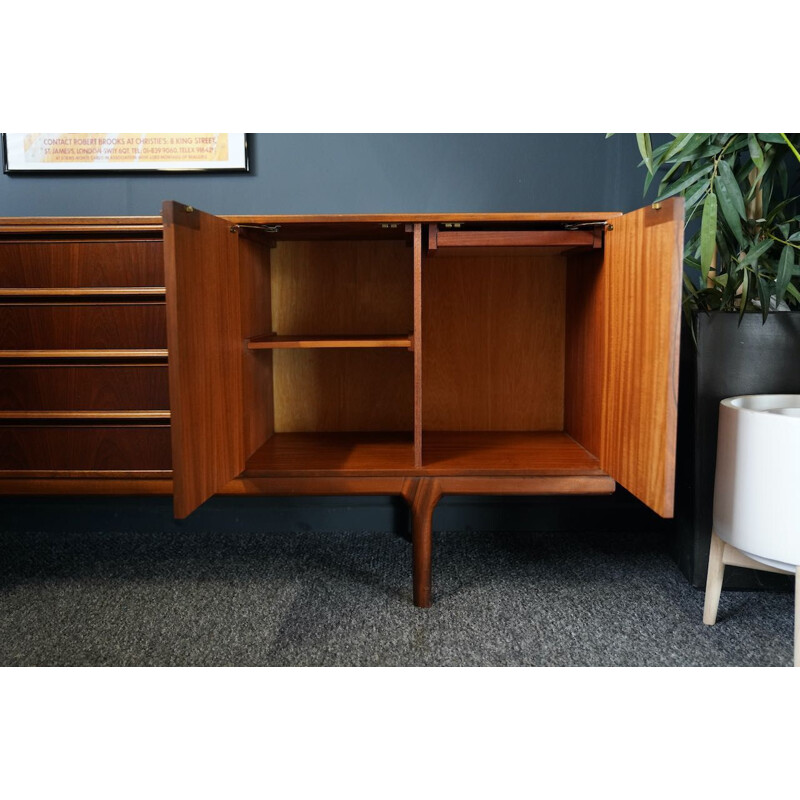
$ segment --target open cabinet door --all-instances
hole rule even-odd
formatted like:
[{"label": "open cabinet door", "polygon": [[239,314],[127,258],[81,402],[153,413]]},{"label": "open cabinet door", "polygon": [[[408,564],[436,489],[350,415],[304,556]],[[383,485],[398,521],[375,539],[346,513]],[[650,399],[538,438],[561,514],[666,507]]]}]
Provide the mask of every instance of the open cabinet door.
[{"label": "open cabinet door", "polygon": [[647,207],[612,220],[604,239],[604,320],[605,334],[604,409],[600,458],[601,466],[610,476],[663,518],[673,516],[677,414],[678,368],[682,281],[684,202],[682,198],[672,198],[653,207]]},{"label": "open cabinet door", "polygon": [[165,202],[163,206],[165,270],[175,517],[184,518],[243,470],[245,458],[243,439],[241,306],[238,260],[238,237],[231,232],[229,222],[174,202]]}]

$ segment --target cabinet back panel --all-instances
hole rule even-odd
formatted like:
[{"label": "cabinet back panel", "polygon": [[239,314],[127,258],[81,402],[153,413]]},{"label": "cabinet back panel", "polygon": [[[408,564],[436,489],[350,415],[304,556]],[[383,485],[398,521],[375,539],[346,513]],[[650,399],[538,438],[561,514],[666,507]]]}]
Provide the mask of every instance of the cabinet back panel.
[{"label": "cabinet back panel", "polygon": [[273,352],[275,432],[413,431],[413,356],[408,350],[381,349],[277,350]]},{"label": "cabinet back panel", "polygon": [[270,254],[272,291],[272,330],[281,335],[390,334],[411,333],[413,325],[413,249],[403,241],[280,241]]},{"label": "cabinet back panel", "polygon": [[422,385],[423,429],[453,431],[529,430],[558,431],[563,429],[564,403],[565,263],[562,257],[531,257],[497,256],[479,258],[454,256],[442,259],[432,255],[423,263],[422,312]]},{"label": "cabinet back panel", "polygon": [[163,245],[161,241],[141,241],[53,242],[0,242],[0,286],[8,288],[49,288],[143,286],[164,286]]}]

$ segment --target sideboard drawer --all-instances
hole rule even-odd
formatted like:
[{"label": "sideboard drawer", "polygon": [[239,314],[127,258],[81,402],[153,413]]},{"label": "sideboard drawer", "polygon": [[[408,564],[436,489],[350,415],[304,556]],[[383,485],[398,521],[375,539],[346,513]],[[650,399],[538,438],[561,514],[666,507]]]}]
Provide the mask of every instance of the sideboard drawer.
[{"label": "sideboard drawer", "polygon": [[171,466],[170,427],[166,425],[0,425],[0,470],[21,471],[57,471],[82,470],[131,471],[169,470]]},{"label": "sideboard drawer", "polygon": [[160,286],[164,285],[163,244],[160,240],[99,241],[0,242],[0,287],[11,288],[119,287]]},{"label": "sideboard drawer", "polygon": [[0,351],[37,350],[114,349],[153,349],[166,348],[166,326],[165,305],[161,303],[132,303],[60,304],[8,304],[0,306]]},{"label": "sideboard drawer", "polygon": [[116,365],[50,365],[0,366],[0,411],[83,411],[165,410],[169,408],[167,364],[141,364],[132,366]]}]

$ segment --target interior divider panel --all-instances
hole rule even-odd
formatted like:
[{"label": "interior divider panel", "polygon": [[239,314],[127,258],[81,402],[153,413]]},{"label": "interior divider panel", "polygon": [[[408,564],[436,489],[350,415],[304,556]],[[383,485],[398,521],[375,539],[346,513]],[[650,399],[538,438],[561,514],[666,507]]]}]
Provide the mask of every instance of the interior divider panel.
[{"label": "interior divider panel", "polygon": [[4,350],[21,350],[146,349],[166,349],[166,316],[164,303],[98,303],[94,304],[54,304],[50,305],[24,304],[0,305],[0,341]]},{"label": "interior divider panel", "polygon": [[127,286],[164,286],[163,245],[161,239],[130,241],[100,241],[0,242],[0,286],[11,288],[108,287]]}]

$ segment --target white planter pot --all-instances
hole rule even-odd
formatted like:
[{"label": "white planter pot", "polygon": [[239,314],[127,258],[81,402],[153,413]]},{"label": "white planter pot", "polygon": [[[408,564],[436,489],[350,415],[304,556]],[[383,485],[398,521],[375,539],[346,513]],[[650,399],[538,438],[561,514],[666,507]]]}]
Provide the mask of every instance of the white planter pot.
[{"label": "white planter pot", "polygon": [[722,400],[720,407],[713,517],[714,529],[719,538],[761,563],[793,572],[800,563],[800,516],[797,511],[797,501],[800,496],[800,395],[745,395]]}]

